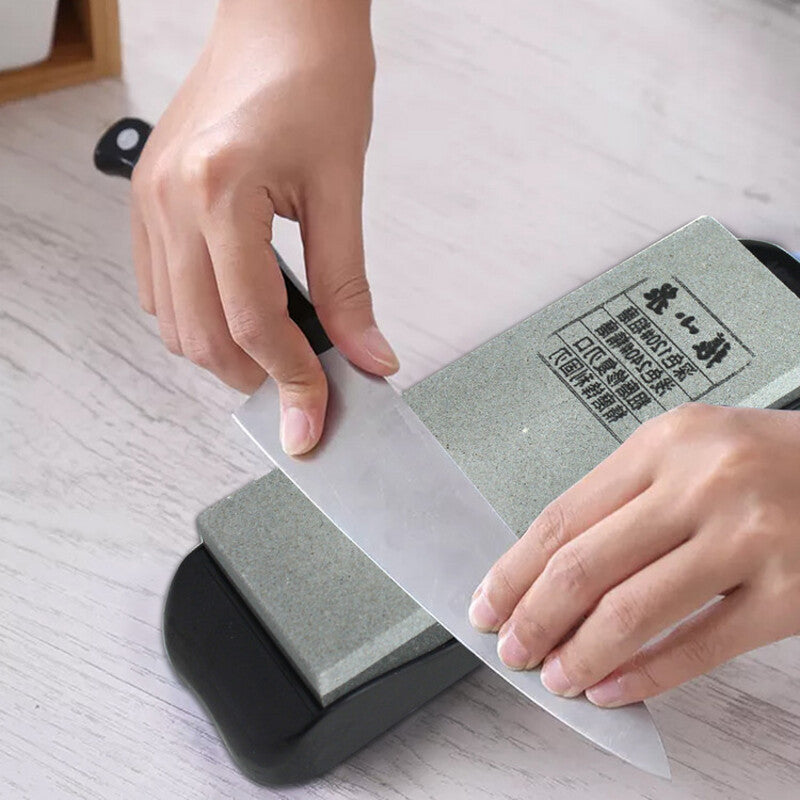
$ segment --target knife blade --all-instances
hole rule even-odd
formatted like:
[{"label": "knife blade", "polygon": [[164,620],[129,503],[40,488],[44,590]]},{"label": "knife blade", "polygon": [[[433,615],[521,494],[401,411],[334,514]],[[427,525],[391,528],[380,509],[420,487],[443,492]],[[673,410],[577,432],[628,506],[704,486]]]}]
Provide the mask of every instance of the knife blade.
[{"label": "knife blade", "polygon": [[343,533],[462,644],[530,700],[607,751],[644,770],[663,777],[669,777],[669,764],[655,723],[644,703],[613,709],[599,709],[582,696],[570,699],[554,696],[542,686],[537,670],[520,672],[507,669],[496,653],[496,635],[479,633],[469,623],[467,612],[472,593],[493,563],[518,539],[451,457],[386,380],[366,374],[351,364],[332,347],[319,354],[329,385],[329,402],[324,435],[314,451],[298,459],[284,455],[279,438],[280,403],[276,382],[268,380],[233,414],[236,421],[258,446]]},{"label": "knife blade", "polygon": [[[347,537],[462,644],[530,700],[607,751],[644,770],[663,777],[670,777],[669,764],[654,721],[644,703],[613,709],[598,708],[583,697],[568,699],[551,694],[542,686],[537,670],[513,671],[504,666],[496,653],[496,636],[477,632],[468,621],[467,610],[473,591],[493,563],[517,540],[514,534],[430,432],[386,380],[361,372],[332,347],[312,306],[294,282],[282,260],[278,257],[287,291],[289,313],[319,356],[329,384],[329,402],[323,439],[311,453],[297,459],[284,455],[279,438],[280,401],[276,382],[267,380],[233,416],[253,441]],[[95,165],[104,172],[129,178],[152,128],[141,120],[126,117],[109,128],[95,147]]]}]

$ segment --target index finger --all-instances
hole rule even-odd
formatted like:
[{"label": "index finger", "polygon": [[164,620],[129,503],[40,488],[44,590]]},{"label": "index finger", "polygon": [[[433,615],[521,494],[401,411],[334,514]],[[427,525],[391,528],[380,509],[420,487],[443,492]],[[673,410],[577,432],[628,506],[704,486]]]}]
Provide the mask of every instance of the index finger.
[{"label": "index finger", "polygon": [[327,385],[321,365],[307,339],[288,314],[286,289],[275,254],[271,246],[271,232],[274,209],[268,192],[262,187],[247,191],[235,190],[222,202],[215,203],[207,211],[203,228],[229,330],[235,342],[278,382],[281,400],[281,439],[287,453],[297,455],[310,450],[318,441],[322,432],[327,401]]}]

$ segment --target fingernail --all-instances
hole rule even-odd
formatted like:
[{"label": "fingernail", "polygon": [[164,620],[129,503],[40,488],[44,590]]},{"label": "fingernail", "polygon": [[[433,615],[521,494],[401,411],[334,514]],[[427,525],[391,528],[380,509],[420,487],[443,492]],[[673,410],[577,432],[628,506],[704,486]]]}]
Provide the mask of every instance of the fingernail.
[{"label": "fingernail", "polygon": [[580,693],[578,690],[571,686],[570,682],[565,674],[559,656],[554,656],[545,660],[541,671],[540,678],[542,683],[547,690],[555,694],[567,697],[573,697]]},{"label": "fingernail", "polygon": [[500,621],[499,617],[481,588],[480,587],[470,605],[468,614],[471,624],[478,630],[487,632],[495,629],[498,625]]},{"label": "fingernail", "polygon": [[311,426],[307,414],[297,407],[288,407],[282,412],[280,437],[283,449],[289,455],[298,455],[306,452],[311,447]]},{"label": "fingernail", "polygon": [[625,704],[623,689],[620,676],[605,679],[594,686],[587,689],[585,693],[587,698],[596,705],[604,707],[614,707]]},{"label": "fingernail", "polygon": [[386,339],[376,326],[371,326],[364,331],[363,336],[363,344],[368,354],[377,362],[395,371],[399,368],[399,362],[396,355]]},{"label": "fingernail", "polygon": [[500,658],[506,666],[512,669],[524,669],[527,665],[529,658],[528,649],[519,641],[512,627],[510,628],[499,637],[497,651]]}]

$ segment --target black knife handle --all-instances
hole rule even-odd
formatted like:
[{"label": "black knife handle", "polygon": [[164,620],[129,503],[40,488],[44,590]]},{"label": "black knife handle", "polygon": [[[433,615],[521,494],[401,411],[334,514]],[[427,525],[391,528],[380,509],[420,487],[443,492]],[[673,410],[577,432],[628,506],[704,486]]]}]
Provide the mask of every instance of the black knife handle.
[{"label": "black knife handle", "polygon": [[[124,177],[129,179],[152,130],[152,126],[140,119],[127,117],[119,120],[106,130],[97,143],[94,153],[94,163],[97,169],[106,174]],[[327,336],[312,304],[295,282],[290,270],[279,254],[274,251],[285,283],[288,301],[287,306],[289,315],[308,340],[316,354],[320,354],[331,348],[332,344]]]}]

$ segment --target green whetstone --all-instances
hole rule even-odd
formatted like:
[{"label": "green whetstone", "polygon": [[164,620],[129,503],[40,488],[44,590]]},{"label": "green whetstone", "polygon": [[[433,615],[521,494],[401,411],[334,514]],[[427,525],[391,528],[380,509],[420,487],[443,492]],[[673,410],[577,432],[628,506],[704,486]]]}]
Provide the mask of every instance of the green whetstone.
[{"label": "green whetstone", "polygon": [[[795,398],[800,388],[800,301],[716,221],[702,217],[513,327],[406,391],[405,399],[518,536],[543,507],[608,455],[643,421],[686,401],[758,407],[780,406]],[[202,512],[197,523],[206,546],[324,705],[360,684],[441,644],[450,636],[374,565],[309,502],[277,469]]]}]

